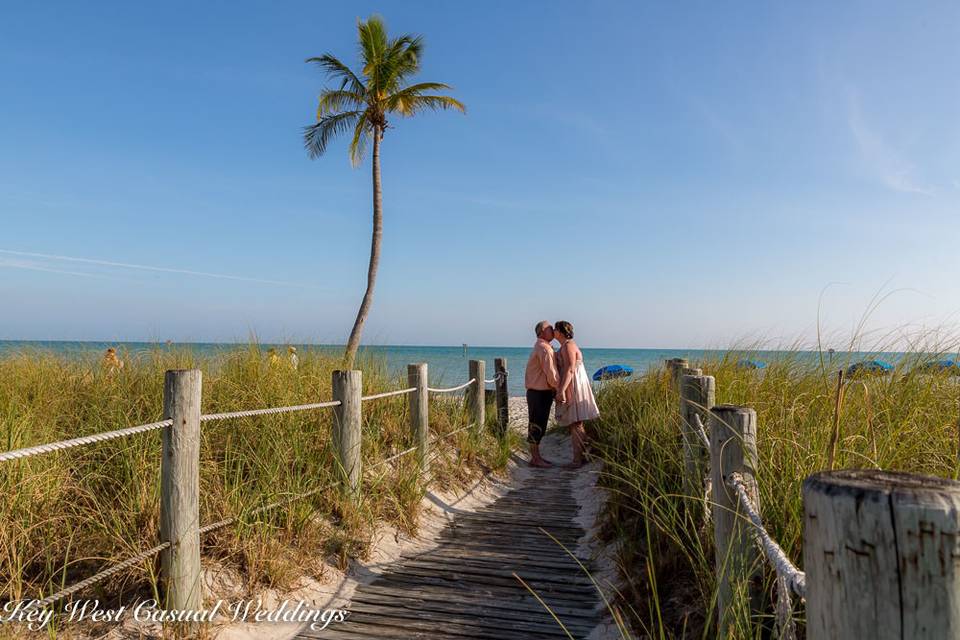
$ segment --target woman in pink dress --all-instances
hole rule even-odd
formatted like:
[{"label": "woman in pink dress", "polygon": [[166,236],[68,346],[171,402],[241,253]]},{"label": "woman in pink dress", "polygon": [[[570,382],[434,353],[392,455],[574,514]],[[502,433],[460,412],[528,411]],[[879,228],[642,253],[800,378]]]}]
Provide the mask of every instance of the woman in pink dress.
[{"label": "woman in pink dress", "polygon": [[571,463],[564,468],[576,469],[584,464],[584,449],[586,437],[583,421],[597,419],[600,414],[594,397],[590,381],[583,363],[583,357],[578,345],[573,341],[574,332],[572,324],[566,321],[558,321],[554,326],[554,334],[560,345],[557,360],[560,382],[556,396],[557,403],[555,415],[558,426],[569,426],[570,430],[573,458]]}]

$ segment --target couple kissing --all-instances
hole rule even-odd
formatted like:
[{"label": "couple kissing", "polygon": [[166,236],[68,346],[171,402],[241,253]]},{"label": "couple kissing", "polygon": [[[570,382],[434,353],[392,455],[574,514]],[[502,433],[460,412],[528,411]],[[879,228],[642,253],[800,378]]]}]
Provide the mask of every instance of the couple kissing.
[{"label": "couple kissing", "polygon": [[[552,406],[556,400],[555,418],[558,425],[569,428],[572,451],[572,460],[564,469],[576,469],[584,464],[584,451],[586,440],[584,421],[598,418],[599,414],[588,375],[584,366],[582,353],[574,340],[574,332],[572,323],[560,320],[553,325],[546,321],[540,321],[535,326],[536,340],[526,366],[525,377],[526,396],[529,416],[527,440],[530,446],[530,466],[544,468],[552,467],[553,463],[543,457],[539,449],[540,443],[547,429]],[[561,347],[555,353],[552,344],[555,339]]]}]

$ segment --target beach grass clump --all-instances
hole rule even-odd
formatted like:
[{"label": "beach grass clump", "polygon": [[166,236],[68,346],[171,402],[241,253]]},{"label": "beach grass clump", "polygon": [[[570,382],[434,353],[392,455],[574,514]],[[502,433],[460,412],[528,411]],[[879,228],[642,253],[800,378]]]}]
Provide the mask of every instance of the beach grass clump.
[{"label": "beach grass clump", "polygon": [[[420,502],[426,489],[413,454],[373,469],[375,463],[412,446],[406,395],[364,402],[362,433],[363,485],[359,502],[353,502],[336,487],[336,465],[331,441],[332,411],[328,409],[203,422],[200,452],[200,525],[237,517],[238,523],[207,533],[202,540],[203,567],[212,574],[224,569],[239,577],[246,594],[265,588],[287,589],[302,575],[320,577],[331,558],[343,568],[350,557],[363,556],[378,525],[386,523],[408,533],[416,530]],[[158,543],[161,434],[155,431],[0,464],[0,599],[7,601],[45,596]],[[165,370],[196,367],[203,371],[203,413],[210,413],[321,402],[331,398],[331,374],[341,363],[340,357],[320,350],[301,353],[298,368],[281,358],[271,358],[255,344],[208,357],[162,347],[123,355],[124,368],[104,367],[97,358],[68,357],[37,349],[0,358],[0,449],[11,450],[160,420]],[[439,438],[434,445],[429,480],[433,486],[462,486],[486,470],[503,467],[509,447],[484,428]],[[76,596],[121,604],[158,595],[158,560],[154,558],[111,577]],[[462,402],[458,397],[430,396],[431,434],[443,436],[467,424]],[[391,377],[382,361],[361,357],[356,366],[364,372],[364,395],[405,387],[407,380]],[[329,486],[313,496],[257,514],[252,510],[316,488]]]},{"label": "beach grass clump", "polygon": [[[838,386],[838,371],[852,364],[853,356],[830,360],[830,355],[793,350],[767,356],[766,369],[745,369],[737,364],[746,354],[735,352],[691,364],[716,378],[716,402],[750,406],[757,411],[758,481],[761,513],[767,529],[796,564],[802,568],[802,483],[807,476],[828,468],[832,449],[835,453],[834,468],[878,468],[911,472],[956,479],[958,472],[958,403],[960,384],[950,371],[932,372],[923,367],[954,349],[925,345],[896,359],[894,370],[885,374],[848,377]],[[628,382],[605,384],[598,395],[602,418],[596,429],[594,448],[605,464],[602,481],[611,494],[604,517],[607,534],[620,543],[619,560],[625,583],[622,599],[641,635],[664,638],[710,638],[716,635],[713,529],[695,510],[683,506],[704,497],[685,495],[678,395],[662,367]],[[766,638],[774,624],[771,614],[749,616],[745,607],[729,620],[730,638]],[[772,614],[773,574],[765,564],[762,610]],[[804,608],[796,602],[795,618],[802,633]]]}]

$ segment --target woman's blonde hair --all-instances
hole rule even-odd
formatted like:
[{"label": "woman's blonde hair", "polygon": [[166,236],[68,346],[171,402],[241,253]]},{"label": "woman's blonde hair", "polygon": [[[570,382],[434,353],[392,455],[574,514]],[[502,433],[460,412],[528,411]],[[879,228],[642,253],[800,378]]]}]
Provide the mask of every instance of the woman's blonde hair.
[{"label": "woman's blonde hair", "polygon": [[574,330],[573,326],[570,322],[561,320],[554,323],[554,331],[559,333],[568,339],[573,339],[574,335]]}]

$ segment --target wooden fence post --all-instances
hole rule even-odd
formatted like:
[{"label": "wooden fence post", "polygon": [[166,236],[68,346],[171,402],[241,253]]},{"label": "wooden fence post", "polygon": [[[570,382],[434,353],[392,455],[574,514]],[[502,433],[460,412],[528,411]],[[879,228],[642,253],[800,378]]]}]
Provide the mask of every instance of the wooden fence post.
[{"label": "wooden fence post", "polygon": [[498,435],[501,439],[506,436],[509,422],[509,400],[507,364],[507,359],[502,357],[500,358],[495,358],[495,379]]},{"label": "wooden fence post", "polygon": [[732,405],[717,405],[710,411],[710,456],[712,484],[715,549],[718,599],[717,605],[719,638],[728,637],[728,627],[735,619],[738,609],[736,605],[745,606],[748,599],[753,610],[758,593],[752,588],[753,578],[759,568],[759,554],[750,529],[751,525],[740,505],[736,492],[725,483],[732,472],[740,472],[756,511],[760,511],[755,474],[757,466],[756,434],[757,426],[756,412],[750,408]]},{"label": "wooden fence post", "polygon": [[467,387],[467,403],[469,419],[474,425],[474,430],[479,430],[484,426],[485,418],[485,385],[484,381],[485,373],[485,360],[470,360],[469,363],[468,373],[469,379],[475,379],[476,382]]},{"label": "wooden fence post", "polygon": [[429,405],[428,390],[428,366],[426,362],[416,364],[409,364],[407,368],[408,378],[408,387],[415,387],[417,390],[408,395],[412,439],[417,449],[417,457],[421,473],[427,473],[429,466],[429,420],[428,409]]},{"label": "wooden fence post", "polygon": [[803,484],[804,520],[803,558],[806,577],[807,638],[814,640],[833,638],[868,638],[872,640],[960,638],[960,565],[957,561],[960,542],[960,482],[905,473],[863,469],[822,472],[808,477]]},{"label": "wooden fence post", "polygon": [[164,587],[165,609],[199,610],[202,605],[200,574],[199,505],[199,466],[202,375],[200,370],[166,370],[164,384],[164,419],[172,419],[173,425],[162,430],[160,529],[160,540],[171,545],[161,553],[161,569]]},{"label": "wooden fence post", "polygon": [[666,365],[668,373],[673,389],[677,390],[679,382],[679,378],[683,369],[688,367],[690,362],[685,358],[674,358],[666,360]]},{"label": "wooden fence post", "polygon": [[698,374],[688,374],[681,377],[680,398],[680,409],[682,440],[684,451],[684,493],[702,506],[704,497],[704,482],[709,456],[708,448],[700,438],[695,420],[698,415],[705,429],[709,430],[710,412],[715,403],[715,380],[713,376],[705,376]]},{"label": "wooden fence post", "polygon": [[341,404],[334,407],[334,417],[332,438],[337,458],[338,469],[343,485],[356,498],[359,493],[361,474],[362,376],[361,370],[335,370],[332,374],[332,395],[334,400],[339,400]]}]

